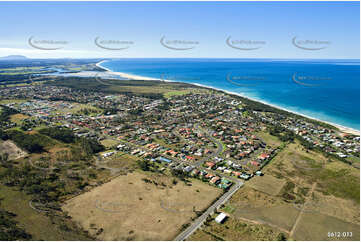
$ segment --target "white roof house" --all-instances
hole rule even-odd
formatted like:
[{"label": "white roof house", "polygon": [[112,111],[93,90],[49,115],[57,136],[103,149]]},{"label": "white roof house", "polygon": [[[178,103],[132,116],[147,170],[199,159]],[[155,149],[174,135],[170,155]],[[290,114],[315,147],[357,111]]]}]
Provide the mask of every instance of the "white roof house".
[{"label": "white roof house", "polygon": [[259,176],[263,175],[262,174],[262,172],[260,171],[256,171],[255,174]]},{"label": "white roof house", "polygon": [[218,215],[215,219],[216,222],[218,223],[222,223],[225,219],[227,216],[225,213],[222,213]]}]

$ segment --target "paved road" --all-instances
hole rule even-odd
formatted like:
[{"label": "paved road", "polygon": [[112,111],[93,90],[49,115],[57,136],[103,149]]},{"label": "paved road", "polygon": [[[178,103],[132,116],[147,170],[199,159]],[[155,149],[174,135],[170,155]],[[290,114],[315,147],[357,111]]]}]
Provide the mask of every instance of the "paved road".
[{"label": "paved road", "polygon": [[218,140],[212,137],[209,133],[209,132],[201,128],[200,128],[198,124],[197,125],[196,123],[195,128],[201,131],[206,134],[207,137],[212,141],[217,144],[217,148],[216,151],[209,156],[205,157],[201,159],[196,163],[194,164],[198,167],[203,164],[206,160],[210,159],[210,157],[214,157],[219,156],[219,154],[223,151],[223,147],[222,143]]},{"label": "paved road", "polygon": [[228,201],[231,196],[239,189],[243,186],[242,182],[239,181],[233,185],[228,192],[227,192],[213,204],[199,217],[185,230],[178,235],[174,240],[177,241],[181,241],[185,240],[194,232],[200,227],[201,227],[206,220],[208,216],[213,214],[215,209],[217,209],[223,204]]}]

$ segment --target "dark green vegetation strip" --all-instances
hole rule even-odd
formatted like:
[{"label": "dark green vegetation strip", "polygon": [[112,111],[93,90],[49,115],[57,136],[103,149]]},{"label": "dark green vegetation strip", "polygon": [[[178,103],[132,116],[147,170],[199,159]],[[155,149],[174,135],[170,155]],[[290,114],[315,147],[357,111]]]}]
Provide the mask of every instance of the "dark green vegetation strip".
[{"label": "dark green vegetation strip", "polygon": [[21,148],[31,153],[38,153],[44,151],[44,148],[49,145],[53,143],[51,139],[49,137],[39,134],[31,134],[25,133],[21,131],[15,130],[9,130],[7,131],[6,132],[7,138],[12,140],[13,141]]},{"label": "dark green vegetation strip", "polygon": [[4,105],[0,105],[1,109],[0,114],[0,123],[9,121],[11,115],[19,113],[18,111],[12,108],[10,108]]},{"label": "dark green vegetation strip", "polygon": [[71,130],[67,128],[55,127],[49,127],[51,128],[46,128],[39,130],[39,133],[46,135],[54,139],[61,141],[65,143],[73,143],[75,140],[75,136]]},{"label": "dark green vegetation strip", "polygon": [[[166,83],[158,81],[129,80],[106,80],[102,79],[102,81],[107,83],[111,85],[105,85],[100,82],[95,78],[87,77],[88,78],[78,77],[59,77],[54,81],[49,82],[45,85],[52,85],[66,87],[85,91],[96,92],[101,92],[113,94],[135,95],[155,99],[163,99],[163,93],[155,92],[151,90],[158,90],[165,87],[170,87],[174,89],[189,88],[193,88],[195,87],[189,84],[179,83]],[[148,90],[142,93],[141,93],[136,90],[132,91],[129,90],[129,87],[143,87]],[[126,86],[128,89],[126,91],[121,88]]]}]

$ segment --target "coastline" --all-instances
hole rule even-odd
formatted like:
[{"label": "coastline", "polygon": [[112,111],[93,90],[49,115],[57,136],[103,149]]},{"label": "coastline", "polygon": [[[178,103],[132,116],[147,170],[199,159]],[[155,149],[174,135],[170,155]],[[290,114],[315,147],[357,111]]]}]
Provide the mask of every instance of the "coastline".
[{"label": "coastline", "polygon": [[123,78],[125,78],[135,80],[139,80],[156,81],[162,81],[159,79],[147,77],[136,75],[130,74],[119,72],[115,72],[105,67],[101,66],[101,63],[105,62],[108,60],[103,60],[97,63],[96,62],[96,66],[102,69],[103,69],[111,75],[117,75]]},{"label": "coastline", "polygon": [[[210,89],[222,92],[230,95],[234,95],[251,100],[252,101],[261,103],[272,107],[278,109],[294,114],[313,120],[333,126],[338,129],[341,132],[350,134],[360,136],[360,131],[355,129],[344,126],[312,117],[301,113],[289,110],[276,105],[265,102],[266,101],[259,100],[245,96],[241,94],[209,86],[197,83],[188,83],[186,84],[191,84],[196,86]],[[101,66],[101,64],[109,60],[103,60],[95,64],[98,67],[108,72],[109,74],[113,75],[117,75],[123,78],[125,78],[135,80],[146,80],[153,81],[176,82],[182,82],[180,81],[164,80],[157,78],[153,78],[137,75],[129,74],[121,72],[115,72],[105,67]]]}]

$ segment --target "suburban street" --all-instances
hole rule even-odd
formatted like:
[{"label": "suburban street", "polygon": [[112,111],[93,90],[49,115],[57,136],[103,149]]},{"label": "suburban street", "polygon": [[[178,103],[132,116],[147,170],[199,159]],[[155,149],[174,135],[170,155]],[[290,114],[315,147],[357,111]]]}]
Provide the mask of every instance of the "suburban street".
[{"label": "suburban street", "polygon": [[219,141],[211,136],[207,131],[201,128],[200,128],[198,124],[196,124],[195,127],[196,129],[201,131],[204,132],[207,137],[213,142],[217,144],[217,148],[215,152],[209,156],[207,157],[205,157],[199,160],[195,165],[198,167],[203,164],[206,160],[210,159],[210,157],[215,157],[219,155],[223,150],[223,146],[220,141]]}]

